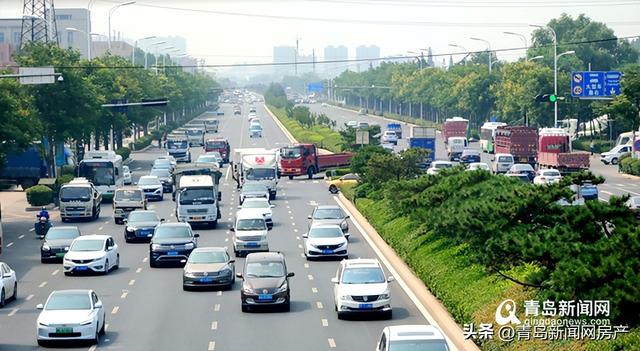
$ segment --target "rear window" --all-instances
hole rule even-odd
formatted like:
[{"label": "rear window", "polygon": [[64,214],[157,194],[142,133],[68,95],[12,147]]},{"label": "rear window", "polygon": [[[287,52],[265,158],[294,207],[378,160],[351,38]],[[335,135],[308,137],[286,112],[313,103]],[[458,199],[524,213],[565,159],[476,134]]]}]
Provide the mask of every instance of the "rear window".
[{"label": "rear window", "polygon": [[138,190],[116,190],[115,197],[116,200],[135,201],[142,201],[142,191]]},{"label": "rear window", "polygon": [[513,158],[510,156],[499,156],[498,158],[498,162],[513,162]]},{"label": "rear window", "polygon": [[226,148],[226,143],[222,141],[210,141],[206,143],[206,147],[208,148],[221,149]]}]

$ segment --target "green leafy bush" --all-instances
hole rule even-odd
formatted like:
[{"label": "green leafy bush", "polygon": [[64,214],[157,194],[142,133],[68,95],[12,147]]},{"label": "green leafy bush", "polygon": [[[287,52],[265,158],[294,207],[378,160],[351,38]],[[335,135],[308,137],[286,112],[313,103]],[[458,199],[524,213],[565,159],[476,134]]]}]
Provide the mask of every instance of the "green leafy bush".
[{"label": "green leafy bush", "polygon": [[61,174],[64,175],[75,175],[76,173],[76,167],[73,165],[63,165],[61,168]]},{"label": "green leafy bush", "polygon": [[57,178],[56,183],[58,187],[62,186],[64,184],[68,183],[76,177],[73,175],[66,174]]},{"label": "green leafy bush", "polygon": [[[614,141],[594,139],[594,153],[600,153],[609,151],[614,145]],[[576,139],[572,141],[572,145],[573,149],[577,150],[590,151],[590,147],[591,139],[588,137],[584,137],[582,138]]]},{"label": "green leafy bush", "polygon": [[123,147],[116,150],[116,154],[120,155],[124,161],[125,160],[128,159],[130,155],[131,150],[127,147]]},{"label": "green leafy bush", "polygon": [[36,185],[29,188],[26,192],[27,200],[30,205],[35,206],[43,206],[52,203],[53,199],[53,190],[47,186],[43,185]]},{"label": "green leafy bush", "polygon": [[625,154],[620,158],[619,163],[619,169],[624,173],[640,176],[640,159],[635,159],[629,156],[629,154]]},{"label": "green leafy bush", "polygon": [[140,150],[150,145],[152,141],[153,140],[154,140],[152,135],[148,135],[146,136],[140,137],[135,141],[137,142],[132,143],[133,145],[134,150]]},{"label": "green leafy bush", "polygon": [[[292,135],[296,139],[302,143],[313,143],[324,149],[334,152],[339,152],[342,150],[341,146],[343,142],[341,135],[329,127],[325,125],[316,124],[311,126],[302,124],[298,121],[288,117],[285,109],[278,108],[274,106],[268,106],[271,111]],[[304,110],[300,109],[296,110],[297,107],[290,111],[292,113],[303,114]],[[303,118],[300,120],[307,120]]]}]

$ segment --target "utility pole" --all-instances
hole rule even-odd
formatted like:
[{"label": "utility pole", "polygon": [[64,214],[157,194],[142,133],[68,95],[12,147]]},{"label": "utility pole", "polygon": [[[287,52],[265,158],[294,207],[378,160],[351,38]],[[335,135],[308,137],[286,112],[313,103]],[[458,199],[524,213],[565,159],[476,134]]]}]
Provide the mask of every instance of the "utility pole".
[{"label": "utility pole", "polygon": [[315,58],[315,49],[312,49],[312,59],[313,65],[312,63],[313,68],[313,72],[314,74],[316,73]]},{"label": "utility pole", "polygon": [[294,59],[295,72],[295,76],[299,75],[298,74],[297,60],[298,58],[299,43],[299,39],[296,35],[296,45]]}]

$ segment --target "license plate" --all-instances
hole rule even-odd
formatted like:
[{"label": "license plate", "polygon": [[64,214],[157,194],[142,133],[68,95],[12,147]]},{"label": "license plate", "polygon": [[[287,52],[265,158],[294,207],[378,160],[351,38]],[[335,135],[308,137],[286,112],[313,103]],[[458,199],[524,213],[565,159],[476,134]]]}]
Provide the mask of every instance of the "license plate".
[{"label": "license plate", "polygon": [[63,327],[59,328],[56,328],[56,333],[64,334],[68,334],[73,333],[73,328],[69,327]]},{"label": "license plate", "polygon": [[245,245],[245,246],[250,247],[257,247],[259,246],[257,242],[247,242]]},{"label": "license plate", "polygon": [[196,217],[192,217],[193,220],[204,220],[204,217],[198,216]]},{"label": "license plate", "polygon": [[77,266],[76,265],[75,270],[79,271],[83,271],[88,270],[88,267],[86,266]]},{"label": "license plate", "polygon": [[359,308],[364,309],[369,309],[373,308],[373,304],[369,303],[365,303],[367,304],[359,304]]},{"label": "license plate", "polygon": [[174,256],[178,255],[178,252],[176,251],[169,251],[167,254],[170,256]]},{"label": "license plate", "polygon": [[326,249],[322,250],[322,253],[325,254],[329,254],[333,253],[333,250],[329,249]]},{"label": "license plate", "polygon": [[270,294],[261,294],[258,296],[259,300],[272,300],[272,295]]},{"label": "license plate", "polygon": [[203,283],[209,283],[213,282],[213,278],[212,278],[206,277],[208,278],[200,278],[199,281]]},{"label": "license plate", "polygon": [[58,258],[60,258],[64,257],[65,253],[56,253],[56,255],[54,255]]}]

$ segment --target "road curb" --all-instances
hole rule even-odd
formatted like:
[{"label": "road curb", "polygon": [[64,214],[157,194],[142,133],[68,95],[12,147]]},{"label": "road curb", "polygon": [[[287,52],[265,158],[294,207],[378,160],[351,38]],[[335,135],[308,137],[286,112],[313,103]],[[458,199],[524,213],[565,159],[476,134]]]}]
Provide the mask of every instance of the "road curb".
[{"label": "road curb", "polygon": [[395,270],[395,275],[399,284],[406,286],[405,290],[411,299],[416,305],[420,311],[430,323],[440,328],[453,348],[462,351],[480,351],[479,347],[471,341],[464,339],[463,331],[439,300],[432,294],[424,284],[404,261],[386,242],[379,234],[376,230],[359,211],[352,202],[347,199],[341,192],[335,200],[351,214],[351,219],[363,229],[367,240],[383,259],[390,270]]},{"label": "road curb", "polygon": [[262,104],[267,112],[272,118],[276,124],[283,132],[287,138],[292,143],[298,143],[297,139],[291,134],[277,117],[272,112],[268,107],[266,104]]}]

